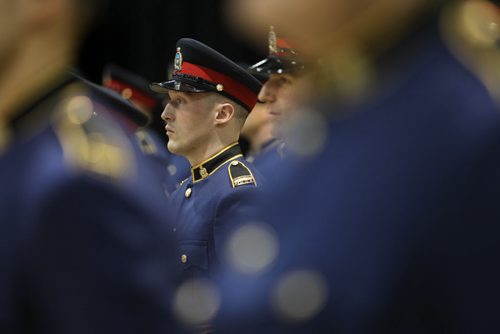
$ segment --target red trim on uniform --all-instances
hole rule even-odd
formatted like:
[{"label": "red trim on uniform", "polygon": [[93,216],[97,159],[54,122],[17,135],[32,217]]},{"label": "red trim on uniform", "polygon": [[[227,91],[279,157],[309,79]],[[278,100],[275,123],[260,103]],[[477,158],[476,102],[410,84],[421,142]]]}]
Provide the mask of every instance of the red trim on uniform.
[{"label": "red trim on uniform", "polygon": [[104,86],[113,90],[121,94],[126,89],[131,89],[132,94],[129,99],[137,100],[139,102],[143,104],[147,107],[152,108],[156,106],[157,102],[155,99],[147,95],[136,89],[130,85],[123,82],[115,79],[111,79],[104,82]]},{"label": "red trim on uniform", "polygon": [[182,62],[182,70],[176,72],[173,74],[184,74],[201,78],[215,84],[223,84],[223,91],[237,99],[246,105],[249,110],[253,109],[253,108],[257,102],[257,94],[238,81],[226,75],[206,67],[186,62]]}]

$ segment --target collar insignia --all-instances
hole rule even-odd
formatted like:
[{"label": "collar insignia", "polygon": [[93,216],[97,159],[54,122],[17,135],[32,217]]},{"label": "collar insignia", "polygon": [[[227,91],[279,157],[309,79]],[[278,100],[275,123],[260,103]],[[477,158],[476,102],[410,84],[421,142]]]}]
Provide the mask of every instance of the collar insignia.
[{"label": "collar insignia", "polygon": [[239,143],[234,143],[208,159],[200,164],[196,166],[191,168],[191,171],[193,183],[203,180],[207,178],[221,166],[230,160],[243,155],[241,153],[241,149],[238,144]]}]

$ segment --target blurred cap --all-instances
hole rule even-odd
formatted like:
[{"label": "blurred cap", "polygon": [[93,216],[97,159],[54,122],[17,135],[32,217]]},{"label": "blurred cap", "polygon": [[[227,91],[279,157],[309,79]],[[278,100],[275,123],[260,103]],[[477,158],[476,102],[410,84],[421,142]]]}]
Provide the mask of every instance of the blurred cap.
[{"label": "blurred cap", "polygon": [[111,113],[115,118],[119,120],[122,125],[129,129],[134,130],[140,127],[147,125],[149,118],[145,113],[141,112],[138,108],[115,91],[105,87],[96,84],[82,77],[78,72],[70,71],[70,75],[80,81],[92,95],[94,97],[105,107],[107,111]]},{"label": "blurred cap", "polygon": [[273,74],[296,73],[303,70],[305,66],[301,60],[297,51],[292,45],[291,42],[285,39],[277,37],[272,25],[268,36],[269,52],[268,57],[261,61],[249,67],[249,72],[256,74],[266,74],[268,75]]},{"label": "blurred cap", "polygon": [[159,93],[165,93],[169,90],[173,90],[193,93],[208,92],[214,92],[224,96],[236,102],[248,111],[252,110],[256,103],[258,94],[261,88],[262,84],[243,68],[215,50],[196,40],[187,38],[182,38],[177,43],[177,49],[174,61],[174,71],[172,76],[172,80],[160,83],[154,83],[150,84],[150,89]]},{"label": "blurred cap", "polygon": [[120,94],[124,98],[133,102],[138,102],[150,109],[155,108],[161,101],[163,98],[149,89],[149,82],[144,78],[136,74],[114,65],[107,65],[103,72],[103,86],[112,90]]},{"label": "blurred cap", "polygon": [[238,61],[237,64],[241,67],[245,69],[255,78],[262,84],[264,84],[268,79],[269,81],[269,74],[265,73],[257,73],[254,71],[252,71],[250,70],[251,66],[249,63],[241,61]]}]

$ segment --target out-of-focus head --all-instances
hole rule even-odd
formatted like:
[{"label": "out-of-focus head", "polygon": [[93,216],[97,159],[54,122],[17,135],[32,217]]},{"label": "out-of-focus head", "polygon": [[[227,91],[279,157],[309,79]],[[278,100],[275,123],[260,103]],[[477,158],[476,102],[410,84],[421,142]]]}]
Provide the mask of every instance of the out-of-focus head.
[{"label": "out-of-focus head", "polygon": [[4,66],[6,59],[12,48],[16,47],[22,27],[22,18],[21,11],[19,7],[22,6],[22,1],[18,1],[0,0],[0,68]]},{"label": "out-of-focus head", "polygon": [[424,17],[435,17],[438,10],[447,3],[459,0],[292,0],[230,0],[228,8],[228,15],[234,26],[257,43],[265,35],[270,24],[275,26],[281,35],[293,40],[307,66],[308,75],[314,76],[315,97],[322,98],[358,101],[370,92],[370,86],[376,73],[375,59],[393,46],[417,24],[424,22]]},{"label": "out-of-focus head", "polygon": [[493,97],[500,104],[500,1],[496,0],[469,0],[465,1],[457,2],[455,6],[449,6],[442,16],[441,32],[451,52],[473,72],[483,83]]},{"label": "out-of-focus head", "polygon": [[261,90],[259,96],[259,100],[263,101],[271,124],[271,134],[276,138],[283,138],[283,129],[286,125],[310,98],[312,85],[312,81],[310,77],[305,74],[298,76],[290,74],[272,74]]},{"label": "out-of-focus head", "polygon": [[[16,57],[17,52],[29,43],[36,39],[40,39],[42,35],[47,39],[49,35],[56,42],[43,44],[39,47],[55,48],[59,47],[60,43],[69,43],[76,46],[98,11],[105,6],[106,0],[101,1],[96,0],[0,0],[0,67],[8,66],[9,57]],[[43,48],[38,51],[43,54]]]},{"label": "out-of-focus head", "polygon": [[229,8],[230,16],[235,25],[241,27],[248,34],[256,38],[262,35],[271,22],[295,41],[302,51],[312,56],[316,57],[332,47],[336,48],[354,44],[369,44],[375,42],[384,42],[386,35],[399,33],[398,27],[408,23],[420,13],[428,8],[446,0],[292,0],[231,0]]},{"label": "out-of-focus head", "polygon": [[[282,137],[280,129],[286,121],[303,101],[306,97],[305,90],[302,90],[302,83],[306,81],[310,67],[306,64],[298,50],[290,39],[286,39],[271,26],[267,36],[268,48],[269,52],[267,57],[248,68],[249,72],[255,75],[265,75],[266,79],[259,94],[259,100],[264,104],[262,109],[267,113],[267,122],[271,122],[271,132],[274,137]],[[247,132],[259,119],[264,123],[264,119],[256,118],[255,122],[252,120],[245,125]]]}]

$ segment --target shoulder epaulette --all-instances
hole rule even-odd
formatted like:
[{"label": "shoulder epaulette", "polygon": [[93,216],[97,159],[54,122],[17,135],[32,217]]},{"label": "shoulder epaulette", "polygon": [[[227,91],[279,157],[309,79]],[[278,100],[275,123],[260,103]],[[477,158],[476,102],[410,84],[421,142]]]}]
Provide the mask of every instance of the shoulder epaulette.
[{"label": "shoulder epaulette", "polygon": [[245,164],[238,160],[234,160],[229,164],[228,169],[229,175],[233,189],[240,186],[247,185],[253,184],[251,185],[257,186],[255,178],[250,170]]},{"label": "shoulder epaulette", "polygon": [[65,163],[74,168],[90,172],[113,179],[126,179],[135,174],[135,157],[130,143],[123,131],[110,121],[105,118],[94,113],[95,105],[89,97],[82,95],[74,95],[62,102],[59,108],[58,117],[54,124],[55,132],[62,146]]}]

